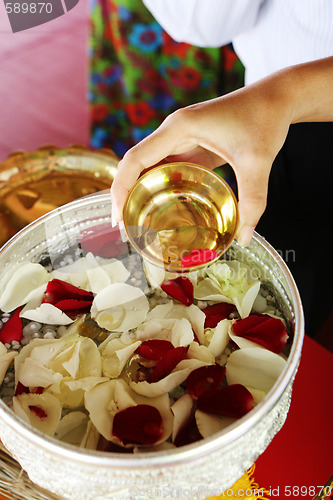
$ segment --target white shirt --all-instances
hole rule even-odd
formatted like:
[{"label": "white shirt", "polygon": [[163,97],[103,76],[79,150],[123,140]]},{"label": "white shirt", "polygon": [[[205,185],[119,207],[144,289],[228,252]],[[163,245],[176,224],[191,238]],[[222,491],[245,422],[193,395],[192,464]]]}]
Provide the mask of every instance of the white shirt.
[{"label": "white shirt", "polygon": [[203,47],[218,47],[232,42],[236,52],[246,69],[245,83],[251,83],[285,67],[333,55],[333,0],[143,0],[158,22],[177,41],[184,42]]}]

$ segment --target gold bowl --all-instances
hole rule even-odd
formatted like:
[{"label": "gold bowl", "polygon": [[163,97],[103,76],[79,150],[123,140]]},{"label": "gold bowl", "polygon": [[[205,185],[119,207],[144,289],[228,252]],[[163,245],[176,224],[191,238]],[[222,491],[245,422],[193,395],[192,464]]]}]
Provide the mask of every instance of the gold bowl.
[{"label": "gold bowl", "polygon": [[187,271],[199,268],[220,257],[227,249],[234,239],[238,218],[237,203],[234,193],[226,182],[218,175],[205,167],[191,163],[175,162],[156,167],[140,177],[129,193],[123,212],[125,231],[130,242],[145,260],[169,271],[178,272]]}]

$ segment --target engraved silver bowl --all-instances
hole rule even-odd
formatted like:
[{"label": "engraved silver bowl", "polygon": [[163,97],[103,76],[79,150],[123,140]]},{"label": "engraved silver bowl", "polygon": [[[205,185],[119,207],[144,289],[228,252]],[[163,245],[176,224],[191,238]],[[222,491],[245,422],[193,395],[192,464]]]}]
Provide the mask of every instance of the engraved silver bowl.
[{"label": "engraved silver bowl", "polygon": [[[163,495],[175,498],[203,498],[225,491],[251,466],[268,445],[285,422],[290,404],[293,382],[300,358],[304,332],[304,322],[300,297],[289,270],[277,252],[260,235],[255,235],[248,248],[242,248],[235,241],[228,251],[229,255],[249,264],[256,271],[266,287],[273,290],[285,317],[290,326],[292,340],[288,360],[284,370],[268,395],[252,411],[225,430],[199,442],[173,450],[131,455],[86,450],[62,443],[37,431],[19,419],[4,403],[0,400],[0,438],[8,450],[27,472],[32,481],[61,497],[78,500],[155,498]],[[102,193],[74,201],[47,214],[23,229],[0,250],[0,290],[5,276],[15,265],[28,261],[39,261],[47,252],[53,259],[58,257],[69,247],[76,244],[83,230],[110,221],[111,207],[108,194]]]}]

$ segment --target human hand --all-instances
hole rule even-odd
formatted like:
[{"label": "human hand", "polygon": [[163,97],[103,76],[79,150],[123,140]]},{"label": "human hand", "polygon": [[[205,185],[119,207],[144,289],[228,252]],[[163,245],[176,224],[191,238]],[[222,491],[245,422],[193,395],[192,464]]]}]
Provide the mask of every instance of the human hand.
[{"label": "human hand", "polygon": [[262,82],[249,86],[219,98],[204,102],[181,109],[170,115],[155,132],[128,151],[119,164],[118,171],[111,190],[114,221],[120,221],[123,207],[129,190],[137,179],[141,171],[159,163],[163,160],[172,161],[189,161],[200,164],[212,169],[227,162],[232,166],[235,172],[238,186],[239,206],[239,226],[237,232],[237,240],[244,245],[249,243],[256,225],[265,209],[269,175],[273,160],[285,141],[291,119],[288,107],[285,102],[284,93],[274,87],[269,78]]}]

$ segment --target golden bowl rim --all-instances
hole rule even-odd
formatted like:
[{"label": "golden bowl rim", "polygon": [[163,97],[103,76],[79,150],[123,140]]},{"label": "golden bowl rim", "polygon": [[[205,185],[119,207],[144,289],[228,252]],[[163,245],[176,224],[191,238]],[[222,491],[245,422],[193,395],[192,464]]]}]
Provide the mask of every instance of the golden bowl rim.
[{"label": "golden bowl rim", "polygon": [[219,181],[220,184],[225,188],[233,202],[235,214],[235,224],[229,240],[222,252],[218,252],[217,256],[209,261],[195,266],[178,268],[169,267],[167,262],[161,261],[160,267],[165,269],[167,271],[181,273],[186,273],[198,270],[218,260],[228,249],[232,243],[236,235],[239,223],[239,218],[238,201],[231,187],[226,181],[225,179],[211,169],[205,166],[191,162],[183,161],[174,161],[152,167],[138,178],[135,183],[130,189],[127,195],[122,214],[122,218],[126,235],[131,244],[140,255],[147,261],[156,266],[160,266],[155,259],[151,259],[145,254],[143,254],[139,247],[133,239],[128,229],[128,226],[125,215],[127,206],[134,191],[152,172],[176,165],[185,165],[207,173]]}]

